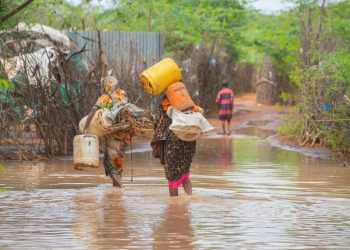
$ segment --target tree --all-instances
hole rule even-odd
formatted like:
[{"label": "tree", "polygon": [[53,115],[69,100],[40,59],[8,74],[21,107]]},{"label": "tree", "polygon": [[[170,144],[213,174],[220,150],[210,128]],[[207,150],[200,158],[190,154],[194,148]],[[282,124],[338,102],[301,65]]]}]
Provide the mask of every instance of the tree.
[{"label": "tree", "polygon": [[[8,13],[7,14],[1,13],[3,12],[5,12],[7,8],[6,8],[9,3],[6,3],[5,1],[2,3],[0,3],[1,4],[0,8],[1,12],[0,12],[1,14],[0,20],[1,22],[5,22],[8,19],[15,15],[22,10],[32,3],[35,0],[27,0],[21,4],[20,5],[16,7]],[[12,1],[11,3],[13,3]]]},{"label": "tree", "polygon": [[188,56],[191,52],[193,47],[203,42],[209,45],[215,41],[216,43],[227,47],[227,53],[237,60],[238,58],[238,52],[236,46],[240,39],[240,28],[243,22],[244,15],[245,11],[243,6],[236,0],[215,1],[201,0],[190,1],[182,0],[175,1],[157,0],[150,0],[146,1],[136,0],[121,0],[116,3],[114,8],[105,11],[96,17],[96,26],[102,28],[109,30],[118,30],[127,31],[132,30],[161,32],[165,38],[164,46],[167,53],[179,56]]}]

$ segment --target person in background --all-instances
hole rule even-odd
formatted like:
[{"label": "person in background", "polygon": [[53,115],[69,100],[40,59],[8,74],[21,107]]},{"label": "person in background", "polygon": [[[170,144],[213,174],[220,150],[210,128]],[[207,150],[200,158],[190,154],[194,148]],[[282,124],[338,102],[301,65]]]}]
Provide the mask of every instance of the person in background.
[{"label": "person in background", "polygon": [[[112,133],[105,136],[106,144],[104,158],[103,162],[106,176],[110,176],[113,182],[113,186],[119,187],[123,187],[122,182],[122,176],[125,153],[127,149],[131,142],[132,131],[124,131],[116,133]],[[111,76],[107,76],[102,80],[105,91],[105,93],[99,97],[95,105],[91,109],[89,113],[83,130],[83,135],[88,133],[88,128],[93,117],[97,110],[103,108],[112,109],[114,104],[127,101],[126,92],[118,87],[118,80]]]},{"label": "person in background", "polygon": [[196,141],[184,141],[178,138],[169,128],[173,120],[166,114],[166,112],[171,103],[165,95],[160,106],[159,106],[154,129],[154,136],[151,143],[154,157],[159,158],[164,166],[165,175],[168,181],[168,184],[170,196],[178,196],[178,188],[181,184],[188,195],[192,195],[192,185],[190,179],[190,168],[196,148]]},{"label": "person in background", "polygon": [[[234,104],[234,93],[228,86],[228,82],[224,82],[221,89],[218,93],[216,97],[216,101],[218,106],[219,114],[219,118],[222,122],[222,129],[224,134],[230,134],[231,119],[232,119]],[[226,124],[227,122],[227,126],[226,128]]]}]

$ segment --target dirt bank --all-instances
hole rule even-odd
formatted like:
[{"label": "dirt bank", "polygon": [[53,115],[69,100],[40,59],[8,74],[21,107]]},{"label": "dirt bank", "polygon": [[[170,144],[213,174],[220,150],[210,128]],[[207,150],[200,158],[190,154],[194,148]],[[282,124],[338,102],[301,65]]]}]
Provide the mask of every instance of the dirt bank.
[{"label": "dirt bank", "polygon": [[[256,93],[250,93],[235,97],[235,104],[234,113],[231,130],[233,135],[236,134],[245,134],[257,136],[265,139],[269,141],[271,145],[293,151],[296,151],[307,156],[327,159],[332,158],[332,154],[330,150],[324,147],[313,147],[315,148],[300,147],[297,141],[292,140],[287,137],[278,135],[277,129],[281,126],[283,116],[287,114],[284,113],[276,107],[272,105],[262,105],[256,103]],[[218,119],[218,114],[210,114],[208,117],[211,124],[216,127],[216,131],[213,133],[221,133],[221,123]]]}]

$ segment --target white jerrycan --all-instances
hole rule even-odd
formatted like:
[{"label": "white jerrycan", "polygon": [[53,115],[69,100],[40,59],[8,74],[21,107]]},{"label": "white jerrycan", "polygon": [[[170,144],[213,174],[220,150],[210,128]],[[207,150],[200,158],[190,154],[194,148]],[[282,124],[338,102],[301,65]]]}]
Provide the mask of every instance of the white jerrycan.
[{"label": "white jerrycan", "polygon": [[83,134],[81,135],[77,135],[74,137],[73,144],[73,154],[74,168],[78,170],[97,168],[99,164],[99,140],[97,136],[96,135],[88,134]]}]

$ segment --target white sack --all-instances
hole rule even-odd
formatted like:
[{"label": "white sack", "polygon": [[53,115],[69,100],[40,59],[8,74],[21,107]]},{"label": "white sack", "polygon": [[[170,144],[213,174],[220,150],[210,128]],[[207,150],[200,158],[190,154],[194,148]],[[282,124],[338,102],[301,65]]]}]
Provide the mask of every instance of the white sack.
[{"label": "white sack", "polygon": [[167,115],[173,120],[169,128],[169,129],[173,131],[178,138],[185,141],[194,141],[200,138],[202,134],[210,131],[214,129],[214,128],[204,117],[200,112],[196,112],[190,111],[182,112],[177,110],[170,106],[167,111]]},{"label": "white sack", "polygon": [[[18,72],[26,73],[29,83],[33,85],[38,85],[37,77],[39,77],[40,83],[49,84],[50,76],[49,65],[52,64],[57,63],[57,59],[58,53],[52,46],[47,48],[40,49],[32,53],[23,54],[7,59],[2,59],[0,60],[3,65],[9,80],[12,80]],[[37,69],[38,67],[38,73]]]},{"label": "white sack", "polygon": [[70,41],[69,37],[62,32],[51,27],[44,25],[40,24],[36,24],[29,26],[24,23],[19,23],[17,26],[18,31],[30,31],[41,34],[48,35],[51,39],[55,41],[64,44],[68,49],[70,46]]}]

